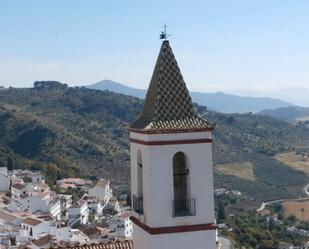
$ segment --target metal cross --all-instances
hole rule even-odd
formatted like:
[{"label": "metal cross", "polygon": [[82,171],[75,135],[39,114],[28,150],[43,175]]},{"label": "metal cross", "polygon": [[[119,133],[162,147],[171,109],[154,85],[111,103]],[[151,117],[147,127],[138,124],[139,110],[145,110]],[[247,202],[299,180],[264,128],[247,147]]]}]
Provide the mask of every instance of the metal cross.
[{"label": "metal cross", "polygon": [[167,39],[168,36],[169,38],[170,34],[167,34],[167,30],[166,32],[168,25],[167,27],[166,22],[163,27],[164,28],[164,32],[163,30],[160,35],[160,39],[168,40]]}]

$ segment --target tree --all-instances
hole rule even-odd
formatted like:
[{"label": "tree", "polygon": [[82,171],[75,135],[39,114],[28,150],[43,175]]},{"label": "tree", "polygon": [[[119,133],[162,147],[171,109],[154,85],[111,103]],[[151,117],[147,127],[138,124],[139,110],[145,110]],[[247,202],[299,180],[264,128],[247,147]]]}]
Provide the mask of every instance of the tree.
[{"label": "tree", "polygon": [[8,170],[11,170],[9,171],[13,170],[14,165],[13,161],[11,157],[8,157],[7,160],[7,166]]},{"label": "tree", "polygon": [[221,201],[218,206],[218,222],[220,223],[224,223],[224,222],[226,218],[225,207]]}]

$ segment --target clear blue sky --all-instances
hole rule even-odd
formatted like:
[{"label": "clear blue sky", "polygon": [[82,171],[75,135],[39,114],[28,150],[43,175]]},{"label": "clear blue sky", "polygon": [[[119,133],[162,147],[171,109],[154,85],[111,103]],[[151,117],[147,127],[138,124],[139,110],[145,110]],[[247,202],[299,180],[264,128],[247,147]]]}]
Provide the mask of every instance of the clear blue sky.
[{"label": "clear blue sky", "polygon": [[161,0],[151,1],[57,0],[50,1],[30,0],[25,1],[11,0],[0,0],[0,85],[29,86],[36,80],[58,80],[74,85],[89,84],[107,78],[141,88],[147,88],[161,42],[158,37],[164,23],[169,24],[168,33],[172,34],[170,41],[188,87],[194,90],[235,92],[244,93],[262,91],[271,92],[280,89],[309,87],[309,0],[256,0],[168,1]]}]

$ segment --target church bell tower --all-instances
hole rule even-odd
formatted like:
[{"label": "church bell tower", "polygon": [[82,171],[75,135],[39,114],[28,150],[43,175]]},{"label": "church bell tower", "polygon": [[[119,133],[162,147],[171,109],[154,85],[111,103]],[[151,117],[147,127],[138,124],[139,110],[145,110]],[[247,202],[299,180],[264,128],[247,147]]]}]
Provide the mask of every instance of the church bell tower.
[{"label": "church bell tower", "polygon": [[164,40],[162,44],[145,100],[145,105],[140,117],[131,125],[130,132],[131,167],[132,214],[131,219],[133,223],[133,239],[134,249],[216,249],[216,228],[214,210],[213,181],[212,154],[212,132],[214,125],[201,117],[194,106],[168,41]]}]

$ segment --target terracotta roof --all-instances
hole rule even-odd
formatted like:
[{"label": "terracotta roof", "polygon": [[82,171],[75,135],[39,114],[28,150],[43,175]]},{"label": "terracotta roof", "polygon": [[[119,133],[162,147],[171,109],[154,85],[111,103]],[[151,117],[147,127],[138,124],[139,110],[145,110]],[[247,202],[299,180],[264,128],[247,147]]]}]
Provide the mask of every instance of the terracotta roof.
[{"label": "terracotta roof", "polygon": [[133,249],[133,242],[131,241],[120,241],[118,242],[114,242],[102,243],[94,244],[96,243],[90,244],[81,245],[71,246],[59,247],[57,248],[61,248],[80,249]]},{"label": "terracotta roof", "polygon": [[89,237],[99,234],[101,234],[101,232],[96,226],[90,225],[84,225],[77,228]]},{"label": "terracotta roof", "polygon": [[48,213],[46,214],[45,214],[37,216],[38,218],[43,220],[46,221],[50,221],[55,219]]},{"label": "terracotta roof", "polygon": [[20,190],[24,189],[25,187],[26,186],[18,183],[17,183],[13,185],[12,186],[12,187],[17,189]]},{"label": "terracotta roof", "polygon": [[39,239],[32,241],[32,243],[38,247],[40,247],[50,243],[52,239],[52,236],[48,234],[49,235],[46,235]]},{"label": "terracotta roof", "polygon": [[8,213],[2,211],[1,213],[0,211],[0,218],[1,220],[5,220],[6,222],[10,222],[18,218]]},{"label": "terracotta roof", "polygon": [[161,48],[155,67],[145,100],[145,104],[141,115],[138,120],[133,123],[130,130],[140,130],[157,133],[187,130],[198,130],[213,129],[214,125],[201,117],[193,104],[189,93],[171,48],[168,41],[163,41]]},{"label": "terracotta roof", "polygon": [[30,218],[26,218],[26,219],[21,222],[23,223],[31,226],[35,226],[43,222],[40,221],[35,219]]}]

